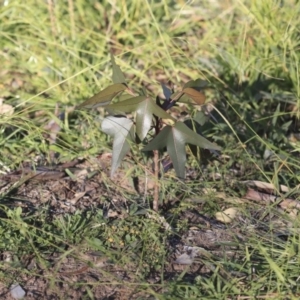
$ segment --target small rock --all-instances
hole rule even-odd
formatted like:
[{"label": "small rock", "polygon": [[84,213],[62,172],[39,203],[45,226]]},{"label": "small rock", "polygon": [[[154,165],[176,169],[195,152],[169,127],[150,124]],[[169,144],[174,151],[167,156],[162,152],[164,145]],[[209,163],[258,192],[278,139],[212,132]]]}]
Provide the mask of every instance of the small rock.
[{"label": "small rock", "polygon": [[24,298],[24,297],[26,293],[22,287],[17,283],[12,285],[11,285],[10,289],[11,295],[14,299],[20,299]]}]

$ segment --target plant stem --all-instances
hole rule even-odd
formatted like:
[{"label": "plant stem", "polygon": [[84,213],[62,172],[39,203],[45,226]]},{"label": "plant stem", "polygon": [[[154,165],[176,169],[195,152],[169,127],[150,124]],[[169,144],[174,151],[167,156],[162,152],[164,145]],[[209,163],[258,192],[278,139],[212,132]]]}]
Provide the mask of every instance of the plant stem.
[{"label": "plant stem", "polygon": [[[154,171],[155,181],[154,190],[153,209],[154,211],[158,211],[159,205],[159,150],[153,150],[154,160]],[[156,137],[160,132],[161,126],[161,119],[156,116],[155,117],[155,133]]]},{"label": "plant stem", "polygon": [[155,150],[153,151],[154,155],[154,171],[155,179],[154,194],[153,205],[153,209],[154,211],[158,211],[159,203],[159,180],[158,182],[159,176],[159,151],[157,150]]}]

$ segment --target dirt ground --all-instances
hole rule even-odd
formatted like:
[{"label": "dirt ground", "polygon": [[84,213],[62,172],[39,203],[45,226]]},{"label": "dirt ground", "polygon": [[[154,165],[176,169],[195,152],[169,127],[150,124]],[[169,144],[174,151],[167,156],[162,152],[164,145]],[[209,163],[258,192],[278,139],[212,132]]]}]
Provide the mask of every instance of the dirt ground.
[{"label": "dirt ground", "polygon": [[[123,194],[117,189],[108,189],[104,181],[108,179],[107,166],[107,156],[104,163],[103,157],[99,157],[92,162],[78,160],[58,165],[53,168],[45,167],[32,168],[26,164],[20,169],[0,176],[0,192],[6,194],[1,203],[10,207],[21,206],[24,213],[32,213],[42,207],[47,206],[52,219],[61,214],[73,213],[77,210],[104,209],[107,213],[107,218],[113,217],[126,218],[122,212],[127,205],[124,201]],[[128,299],[154,299],[146,285],[153,284],[152,289],[158,293],[164,292],[160,274],[162,270],[153,271],[146,280],[142,283],[133,265],[122,266],[117,263],[111,263],[108,258],[102,256],[96,252],[79,249],[76,257],[52,253],[48,256],[49,266],[39,265],[34,254],[21,257],[21,265],[22,271],[18,276],[18,282],[26,293],[25,299],[89,299],[91,293],[95,299],[123,300]],[[186,222],[186,230],[181,231],[181,236],[171,234],[166,243],[166,249],[169,254],[164,265],[164,281],[172,281],[185,271],[184,279],[192,283],[199,275],[207,277],[214,272],[219,261],[223,260],[240,261],[244,256],[243,248],[255,234],[258,239],[268,238],[269,233],[267,225],[264,229],[260,224],[262,212],[254,212],[247,217],[242,216],[228,225],[222,223],[201,213],[201,203],[198,209],[188,209],[177,217]],[[132,182],[120,173],[113,183],[129,193],[137,193]],[[220,273],[229,280],[237,277],[242,281],[248,278],[249,274],[224,268]],[[9,253],[2,253],[2,274],[14,274],[18,269],[6,263]],[[0,287],[0,293],[1,299],[13,299],[10,291],[8,282],[1,282]],[[107,196],[115,202],[108,206],[101,200]],[[66,169],[71,170],[75,178],[67,175]],[[269,222],[278,222],[270,219]]]}]

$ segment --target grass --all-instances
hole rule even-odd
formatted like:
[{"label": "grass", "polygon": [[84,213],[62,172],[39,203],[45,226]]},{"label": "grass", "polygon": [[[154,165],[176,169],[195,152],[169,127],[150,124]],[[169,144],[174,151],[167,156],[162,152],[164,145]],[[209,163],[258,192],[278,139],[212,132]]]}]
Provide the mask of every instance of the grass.
[{"label": "grass", "polygon": [[[155,95],[160,91],[160,82],[171,82],[180,86],[186,81],[200,77],[208,81],[211,87],[206,93],[207,99],[215,104],[215,113],[218,123],[203,128],[204,135],[222,146],[225,161],[208,160],[200,165],[190,157],[188,169],[199,172],[201,180],[182,183],[176,180],[172,172],[165,174],[161,180],[161,197],[168,200],[181,199],[180,203],[159,212],[174,228],[174,233],[166,230],[163,219],[153,213],[147,218],[132,193],[104,178],[104,204],[116,197],[126,203],[128,209],[120,208],[122,217],[111,221],[105,217],[105,210],[93,208],[51,218],[41,207],[32,215],[19,208],[13,208],[1,195],[0,244],[2,259],[0,265],[0,281],[8,288],[14,281],[25,285],[25,278],[42,276],[39,270],[44,270],[50,283],[46,290],[52,291],[58,299],[66,299],[59,274],[60,266],[66,260],[98,265],[83,256],[86,251],[96,251],[130,274],[130,282],[126,281],[125,275],[99,269],[106,281],[87,281],[83,276],[68,285],[82,295],[82,299],[97,299],[96,290],[109,286],[123,291],[123,298],[118,293],[104,299],[144,299],[151,296],[155,299],[296,299],[299,295],[299,218],[280,210],[273,204],[233,201],[241,196],[243,189],[240,182],[244,180],[259,180],[274,184],[280,197],[298,197],[299,167],[299,143],[293,138],[299,131],[300,98],[299,63],[299,4],[295,1],[253,1],[241,0],[188,2],[182,1],[93,1],[70,0],[62,3],[49,0],[43,2],[31,0],[24,3],[10,0],[2,2],[0,10],[0,62],[0,100],[14,108],[13,114],[0,115],[0,153],[1,173],[18,168],[24,161],[31,162],[37,159],[51,162],[54,153],[59,154],[58,160],[64,162],[79,157],[92,158],[111,149],[110,140],[100,131],[97,117],[101,112],[80,111],[71,112],[71,108],[111,83],[110,51],[114,52],[117,62],[128,77],[128,84],[136,90],[143,86]],[[194,208],[209,216],[232,206],[242,208],[242,220],[253,222],[264,231],[247,232],[247,243],[243,244],[234,258],[201,255],[199,263],[209,270],[206,275],[187,266],[173,276],[168,268],[171,241],[180,239],[190,226],[182,216],[184,212]],[[62,127],[54,143],[49,142],[46,125],[53,119]],[[287,221],[294,233],[281,240],[274,232],[281,226],[278,219]],[[143,179],[146,167],[141,163],[128,168],[127,177],[133,172]],[[279,183],[295,190],[288,195],[278,191]],[[57,111],[68,114],[64,121],[59,120]],[[234,276],[232,272],[241,272],[243,277]],[[145,194],[145,200],[151,201],[151,195]],[[34,261],[30,269],[27,261]],[[266,222],[275,218],[276,222]]]}]

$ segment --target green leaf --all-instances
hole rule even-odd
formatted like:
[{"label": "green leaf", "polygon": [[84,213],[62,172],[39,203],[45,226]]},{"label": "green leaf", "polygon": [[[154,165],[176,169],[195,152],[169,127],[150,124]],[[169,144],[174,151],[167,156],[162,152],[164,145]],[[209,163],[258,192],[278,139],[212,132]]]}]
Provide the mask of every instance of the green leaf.
[{"label": "green leaf", "polygon": [[186,155],[185,144],[192,144],[206,149],[221,150],[220,147],[210,142],[190,129],[182,122],[178,122],[173,126],[166,126],[148,145],[143,148],[143,151],[149,151],[153,150],[160,149],[167,147],[167,151],[171,159],[175,169],[176,173],[179,178],[185,178],[185,171]]},{"label": "green leaf", "polygon": [[144,151],[150,151],[160,149],[162,149],[167,146],[168,140],[168,138],[172,131],[173,126],[166,125],[162,130],[155,138],[151,140],[152,141],[141,150]]},{"label": "green leaf", "polygon": [[212,143],[202,136],[198,134],[189,128],[183,123],[181,122],[177,122],[175,126],[175,128],[181,133],[182,139],[183,137],[186,143],[195,145],[205,149],[216,150],[221,150],[223,149],[219,146],[213,143]]},{"label": "green leaf", "polygon": [[114,138],[113,145],[112,163],[111,172],[111,177],[115,173],[121,162],[130,149],[130,145],[129,142],[134,140],[134,133],[133,122],[125,117],[119,117],[109,116],[103,120],[101,127],[103,132],[113,137]]},{"label": "green leaf", "polygon": [[112,53],[111,55],[111,61],[113,69],[112,79],[113,83],[118,84],[116,83],[121,83],[125,84],[126,82],[125,76],[124,75],[119,66],[119,65],[116,64],[115,59]]},{"label": "green leaf", "polygon": [[186,82],[183,88],[183,89],[186,88],[193,88],[199,91],[200,90],[204,88],[208,85],[208,82],[201,79],[195,79],[197,80],[193,80]]},{"label": "green leaf", "polygon": [[105,106],[109,104],[115,96],[116,96],[122,92],[127,89],[126,85],[121,83],[117,83],[110,86],[109,86],[92,97],[85,101],[79,105],[78,104],[78,108],[96,108],[100,106]]},{"label": "green leaf", "polygon": [[203,111],[197,111],[195,116],[194,119],[194,120],[202,126],[206,123],[209,119],[204,113]]},{"label": "green leaf", "polygon": [[127,113],[135,111],[136,113],[136,132],[140,140],[143,140],[146,136],[151,127],[153,114],[160,118],[165,119],[171,119],[174,123],[175,119],[173,118],[161,108],[150,98],[146,96],[139,96],[127,100],[112,104],[105,108],[111,111],[112,110],[119,111]]},{"label": "green leaf", "polygon": [[137,109],[141,102],[148,98],[145,96],[137,96],[139,97],[130,98],[123,101],[119,101],[119,102],[108,105],[106,108],[112,110],[121,111],[125,113],[129,113],[137,110]]},{"label": "green leaf", "polygon": [[185,141],[181,137],[176,128],[168,125],[168,126],[164,127],[162,131],[145,147],[144,147],[143,151],[148,151],[152,150],[161,149],[167,146],[167,151],[171,159],[177,175],[180,178],[184,178],[185,176],[186,151],[185,150]]}]

